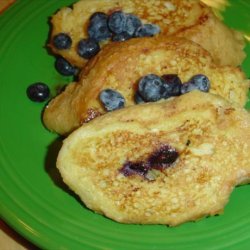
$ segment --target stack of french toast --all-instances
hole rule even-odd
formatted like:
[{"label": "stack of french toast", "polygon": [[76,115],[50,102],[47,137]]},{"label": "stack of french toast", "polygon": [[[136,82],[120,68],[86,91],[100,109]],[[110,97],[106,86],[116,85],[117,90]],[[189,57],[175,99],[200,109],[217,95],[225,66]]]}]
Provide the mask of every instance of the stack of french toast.
[{"label": "stack of french toast", "polygon": [[50,130],[66,137],[58,156],[57,165],[64,181],[81,199],[87,207],[116,221],[124,223],[155,224],[166,224],[172,226],[222,212],[235,186],[250,182],[250,114],[244,109],[250,84],[240,66],[245,57],[244,48],[244,40],[242,34],[225,26],[209,7],[199,1],[167,0],[80,0],[71,7],[62,8],[51,19],[52,27],[49,44],[50,50],[62,60],[66,66],[79,72],[78,81],[70,83],[63,92],[51,100],[44,110],[43,119],[45,126]]}]

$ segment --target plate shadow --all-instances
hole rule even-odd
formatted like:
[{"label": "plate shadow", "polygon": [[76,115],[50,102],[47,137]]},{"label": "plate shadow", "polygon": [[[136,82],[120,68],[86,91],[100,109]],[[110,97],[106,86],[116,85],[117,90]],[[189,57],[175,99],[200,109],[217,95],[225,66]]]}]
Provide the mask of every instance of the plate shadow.
[{"label": "plate shadow", "polygon": [[48,145],[47,150],[48,148],[47,153],[45,158],[45,162],[44,166],[45,170],[56,186],[60,188],[67,193],[72,196],[80,202],[81,202],[77,195],[64,183],[61,175],[59,171],[56,167],[56,162],[58,154],[62,146],[64,137],[58,137]]}]

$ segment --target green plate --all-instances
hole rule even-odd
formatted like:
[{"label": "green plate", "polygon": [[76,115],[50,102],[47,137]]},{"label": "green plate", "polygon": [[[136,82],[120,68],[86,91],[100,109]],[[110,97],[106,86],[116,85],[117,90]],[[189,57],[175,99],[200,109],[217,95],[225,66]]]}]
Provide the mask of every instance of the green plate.
[{"label": "green plate", "polygon": [[[17,0],[13,6],[0,16],[0,128],[1,132],[0,143],[0,170],[0,207],[1,215],[11,226],[25,237],[40,247],[46,249],[117,249],[121,250],[134,249],[152,250],[169,249],[193,249],[233,249],[249,249],[250,243],[250,186],[246,185],[236,188],[232,195],[223,215],[207,218],[195,223],[187,223],[174,228],[160,225],[126,225],[117,223],[93,212],[85,208],[79,201],[62,183],[55,169],[55,162],[57,153],[61,145],[61,140],[44,128],[41,122],[41,114],[44,104],[32,103],[26,96],[26,87],[33,82],[41,81],[48,83],[53,90],[56,84],[64,84],[70,81],[70,78],[60,76],[54,69],[54,58],[47,54],[45,46],[49,28],[48,21],[50,16],[60,7],[71,4],[73,0]],[[229,25],[245,32],[250,32],[250,1],[235,0],[225,13],[225,22]],[[250,48],[249,43],[246,49],[249,56],[243,64],[243,68],[250,76]]]}]

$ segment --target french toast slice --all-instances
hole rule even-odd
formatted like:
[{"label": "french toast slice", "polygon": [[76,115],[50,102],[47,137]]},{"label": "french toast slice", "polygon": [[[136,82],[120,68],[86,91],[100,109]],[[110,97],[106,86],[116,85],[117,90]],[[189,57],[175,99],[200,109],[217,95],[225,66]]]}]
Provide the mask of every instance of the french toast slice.
[{"label": "french toast slice", "polygon": [[210,79],[211,85],[210,92],[219,94],[230,101],[238,103],[243,106],[246,102],[249,82],[239,68],[231,66],[219,66],[213,62],[211,57],[207,51],[197,44],[188,40],[174,37],[173,38],[160,36],[159,37],[135,39],[123,42],[118,42],[106,45],[98,55],[91,59],[82,71],[79,82],[70,84],[65,91],[53,99],[46,107],[44,111],[43,118],[44,123],[47,128],[60,134],[66,134],[72,131],[84,123],[106,112],[99,99],[100,92],[104,89],[110,88],[116,90],[122,94],[126,101],[126,106],[135,105],[134,98],[139,79],[148,74],[152,73],[160,76],[164,74],[178,74],[183,83],[187,81],[195,74],[204,74]]},{"label": "french toast slice", "polygon": [[[77,46],[80,40],[88,37],[87,30],[89,23],[89,19],[92,14],[96,12],[103,12],[107,14],[120,10],[126,13],[131,13],[139,17],[143,23],[148,23],[155,24],[159,26],[163,35],[174,35],[194,41],[210,52],[215,62],[224,65],[232,65],[236,66],[240,65],[246,55],[243,50],[244,46],[244,40],[242,34],[227,27],[215,16],[210,8],[198,0],[189,1],[177,0],[94,0],[82,0],[75,3],[72,8],[65,7],[58,11],[51,19],[52,27],[50,37],[50,41],[48,45],[52,52],[63,57],[72,64],[80,68],[84,66],[87,60],[78,55],[77,50]],[[65,49],[61,50],[56,48],[53,44],[53,37],[60,33],[66,33],[72,38],[72,45],[70,49]],[[110,39],[101,44],[101,46],[110,42]]]},{"label": "french toast slice", "polygon": [[173,226],[189,221],[194,221],[203,217],[222,213],[231,193],[236,185],[250,182],[250,117],[248,112],[239,106],[231,104],[224,99],[213,94],[194,91],[184,95],[155,103],[148,103],[129,107],[106,114],[83,125],[65,139],[57,160],[57,166],[65,183],[78,195],[87,207],[116,221],[124,223],[155,224],[167,224]]}]

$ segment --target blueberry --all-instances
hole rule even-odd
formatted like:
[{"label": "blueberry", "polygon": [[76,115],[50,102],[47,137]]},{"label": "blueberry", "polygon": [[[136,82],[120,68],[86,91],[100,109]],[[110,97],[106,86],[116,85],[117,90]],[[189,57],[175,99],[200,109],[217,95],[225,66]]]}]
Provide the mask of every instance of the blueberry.
[{"label": "blueberry", "polygon": [[27,87],[26,93],[29,99],[35,102],[42,102],[46,100],[49,97],[50,93],[49,87],[46,84],[40,82],[34,83]]},{"label": "blueberry", "polygon": [[139,82],[139,86],[138,90],[141,97],[147,102],[152,102],[157,101],[164,97],[165,91],[164,84],[164,80],[158,76],[153,74],[149,74],[141,78]]},{"label": "blueberry", "polygon": [[108,20],[108,25],[110,30],[115,34],[119,34],[125,31],[126,19],[127,19],[126,14],[121,11],[116,11],[111,14]]},{"label": "blueberry", "polygon": [[71,47],[72,41],[69,35],[68,35],[64,33],[60,33],[56,35],[53,38],[53,44],[55,47],[56,48],[60,50],[65,49],[69,49]]},{"label": "blueberry", "polygon": [[105,40],[111,37],[111,33],[108,27],[108,17],[105,13],[99,12],[95,12],[90,18],[90,20],[88,28],[88,34],[91,39],[95,39],[97,42]]},{"label": "blueberry", "polygon": [[117,11],[113,13],[112,13],[109,18],[108,23],[110,30],[115,34],[119,34],[125,32],[129,34],[132,37],[135,32],[142,24],[139,18],[136,16],[132,14],[125,14],[125,13],[121,11]]},{"label": "blueberry", "polygon": [[174,74],[166,74],[161,77],[163,78],[165,82],[164,86],[166,90],[164,98],[168,98],[172,96],[178,96],[182,93],[181,92],[182,83],[178,75]]},{"label": "blueberry", "polygon": [[77,51],[80,56],[86,59],[89,59],[95,55],[100,51],[100,47],[98,43],[93,39],[89,38],[90,39],[83,39],[79,41]]},{"label": "blueberry", "polygon": [[190,82],[198,87],[199,90],[204,92],[208,92],[210,88],[210,82],[207,76],[206,76],[202,74],[198,74],[194,76],[188,81]]},{"label": "blueberry", "polygon": [[125,104],[125,100],[123,96],[118,92],[114,90],[110,89],[104,89],[106,90],[102,90],[100,94],[100,99],[102,103],[107,111],[111,111],[122,108]]},{"label": "blueberry", "polygon": [[136,16],[132,14],[127,14],[126,17],[125,31],[130,35],[133,36],[136,30],[141,26],[142,26],[141,20]]},{"label": "blueberry", "polygon": [[193,76],[190,80],[182,85],[181,90],[181,94],[184,94],[193,90],[199,90],[204,92],[208,92],[210,88],[210,82],[206,75],[200,74]]},{"label": "blueberry", "polygon": [[133,162],[129,161],[125,162],[120,170],[120,171],[124,176],[139,175],[144,176],[148,173],[149,169],[147,165],[143,162]]},{"label": "blueberry", "polygon": [[106,19],[107,20],[108,19],[108,15],[103,12],[96,12],[92,14],[89,19],[90,22],[94,21],[94,22],[102,19]]},{"label": "blueberry", "polygon": [[145,102],[138,92],[136,92],[134,98],[135,103],[137,104],[144,103]]},{"label": "blueberry", "polygon": [[125,41],[131,38],[133,36],[130,35],[126,32],[121,32],[123,33],[116,34],[112,37],[112,41]]},{"label": "blueberry", "polygon": [[65,76],[70,76],[76,74],[77,70],[77,68],[70,64],[67,60],[62,57],[57,57],[55,63],[55,67],[57,71],[61,74]]},{"label": "blueberry", "polygon": [[158,170],[162,170],[167,168],[169,167],[178,159],[179,155],[178,151],[174,148],[169,145],[163,145],[158,149],[150,154],[147,160],[145,161],[135,161],[137,162],[127,161],[125,162],[120,170],[119,170],[124,176],[139,175],[149,180],[155,180],[155,179],[157,175],[151,170],[155,169]]},{"label": "blueberry", "polygon": [[160,27],[158,25],[150,24],[146,24],[141,26],[135,31],[135,37],[150,37],[155,35],[159,33],[160,33]]},{"label": "blueberry", "polygon": [[163,169],[168,167],[176,161],[179,156],[179,154],[176,150],[176,149],[168,145],[165,145],[163,146],[152,154],[149,158],[148,161],[148,165],[152,168],[159,169]]}]

